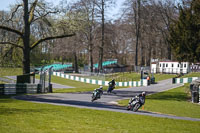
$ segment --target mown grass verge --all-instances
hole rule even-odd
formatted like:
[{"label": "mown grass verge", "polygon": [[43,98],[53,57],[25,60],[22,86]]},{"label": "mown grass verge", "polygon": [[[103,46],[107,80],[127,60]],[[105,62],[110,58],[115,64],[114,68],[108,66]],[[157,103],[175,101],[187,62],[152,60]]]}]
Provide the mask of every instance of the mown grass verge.
[{"label": "mown grass verge", "polygon": [[11,99],[7,97],[0,96],[0,133],[95,133],[93,132],[100,133],[104,132],[111,133],[139,133],[137,132],[147,133],[199,133],[200,127],[200,122],[187,121],[163,118],[158,118],[154,117],[137,115],[106,111],[102,111],[86,109],[82,109],[71,107],[60,106],[44,104],[35,103],[18,100]]},{"label": "mown grass verge", "polygon": [[[198,104],[191,103],[189,93],[189,84],[185,84],[184,86],[180,87],[170,90],[147,96],[146,98],[146,102],[144,106],[144,110],[148,111],[157,112],[165,114],[169,114],[179,116],[185,117],[200,118],[200,105]],[[126,100],[119,101],[119,104],[123,106],[126,106],[128,102],[128,99]]]},{"label": "mown grass verge", "polygon": [[[63,78],[56,76],[52,76],[52,82],[55,83],[56,83],[69,86],[75,87],[76,88],[71,88],[63,89],[61,88],[57,89],[53,88],[53,92],[58,93],[74,92],[82,92],[93,91],[94,89],[99,87],[101,85],[97,85],[85,83],[76,81]],[[108,86],[103,86],[103,90],[107,90]],[[117,89],[121,87],[119,87],[114,88]],[[38,74],[36,77],[39,78]]]},{"label": "mown grass verge", "polygon": [[21,75],[22,73],[22,68],[4,68],[0,67],[0,77],[7,76]]},{"label": "mown grass verge", "polygon": [[186,74],[180,78],[194,77],[200,77],[200,72],[190,72],[192,73]]},{"label": "mown grass verge", "polygon": [[157,82],[163,80],[170,79],[176,77],[176,74],[161,74],[157,73],[159,74],[154,74],[155,80]]},{"label": "mown grass verge", "polygon": [[[123,81],[121,82],[130,81],[140,81],[141,75],[140,73],[136,73],[132,72],[133,73],[126,72],[124,73],[115,73],[111,75],[106,77],[106,81],[107,79],[108,81],[113,79],[113,78],[117,80],[115,81],[121,81],[119,82]],[[153,75],[155,78],[156,83],[158,81],[159,81],[172,78],[177,76],[175,75],[177,74],[155,74]],[[151,74],[150,76],[152,76]]]},{"label": "mown grass verge", "polygon": [[[80,92],[93,91],[94,89],[99,87],[99,85],[90,84],[77,81],[67,79],[56,76],[52,76],[52,82],[64,85],[66,85],[71,86],[76,88],[63,89],[61,88],[57,89],[53,89],[53,92],[58,93],[73,92]],[[157,79],[158,81],[161,80],[168,79],[169,78],[173,76],[174,75],[167,75],[157,74],[155,75],[159,78]],[[108,86],[103,86],[103,89],[106,90],[107,90]],[[127,88],[125,87],[117,87],[114,89],[123,88]],[[39,78],[38,74],[36,77]]]},{"label": "mown grass verge", "polygon": [[[141,79],[141,75],[140,73],[132,72],[120,72],[118,73],[106,74],[103,76],[89,76],[79,75],[82,77],[92,79],[101,80],[112,81],[110,80],[115,79],[116,82],[120,82],[135,81],[140,81]],[[154,76],[157,82],[158,81],[168,79],[178,76],[175,74],[154,74]],[[73,75],[75,74],[71,74],[69,75]],[[152,76],[151,74],[150,76]]]}]

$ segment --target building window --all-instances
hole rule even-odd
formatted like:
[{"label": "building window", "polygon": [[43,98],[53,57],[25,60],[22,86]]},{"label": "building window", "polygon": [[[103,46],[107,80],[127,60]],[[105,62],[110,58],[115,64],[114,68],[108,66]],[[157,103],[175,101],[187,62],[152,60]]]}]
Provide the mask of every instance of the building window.
[{"label": "building window", "polygon": [[161,68],[161,63],[160,66]]},{"label": "building window", "polygon": [[168,64],[166,64],[166,67],[168,67]]},{"label": "building window", "polygon": [[165,63],[163,63],[163,67],[165,67]]},{"label": "building window", "polygon": [[174,67],[174,64],[172,64],[172,67]]},{"label": "building window", "polygon": [[185,69],[186,68],[186,64],[184,64]]},{"label": "building window", "polygon": [[179,64],[176,66],[179,67]]}]

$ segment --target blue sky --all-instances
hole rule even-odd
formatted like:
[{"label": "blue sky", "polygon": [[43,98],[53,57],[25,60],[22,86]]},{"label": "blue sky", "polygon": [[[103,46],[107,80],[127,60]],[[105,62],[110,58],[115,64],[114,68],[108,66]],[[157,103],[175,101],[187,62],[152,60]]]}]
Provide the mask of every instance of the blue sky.
[{"label": "blue sky", "polygon": [[[0,10],[7,10],[8,12],[9,8],[9,5],[14,4],[18,3],[16,2],[18,1],[19,2],[23,0],[0,0]],[[111,16],[111,17],[115,18],[117,15],[120,9],[121,5],[125,0],[116,0],[116,7],[112,9],[111,8],[109,12]],[[45,0],[52,3],[55,5],[58,5],[61,0]],[[72,1],[76,1],[74,0],[69,0]]]}]

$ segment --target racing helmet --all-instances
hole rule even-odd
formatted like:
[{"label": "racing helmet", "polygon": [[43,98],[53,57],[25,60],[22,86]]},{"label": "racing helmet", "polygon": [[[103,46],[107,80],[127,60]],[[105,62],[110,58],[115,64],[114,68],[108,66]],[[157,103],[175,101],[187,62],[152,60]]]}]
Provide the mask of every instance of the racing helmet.
[{"label": "racing helmet", "polygon": [[142,95],[145,96],[146,94],[146,92],[142,92]]}]

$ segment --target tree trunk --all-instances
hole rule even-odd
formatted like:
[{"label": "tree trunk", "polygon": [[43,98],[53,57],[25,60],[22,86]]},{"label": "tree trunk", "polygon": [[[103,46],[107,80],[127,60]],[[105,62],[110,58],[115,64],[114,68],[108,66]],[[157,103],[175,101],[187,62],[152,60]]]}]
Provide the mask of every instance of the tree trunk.
[{"label": "tree trunk", "polygon": [[[23,38],[24,47],[23,50],[23,74],[29,74],[30,72],[30,44],[29,46],[30,40],[30,30],[29,17],[28,4],[28,0],[23,0],[24,4],[24,22],[25,26]],[[29,76],[29,80],[30,82],[30,78]]]},{"label": "tree trunk", "polygon": [[145,64],[145,54],[146,52],[144,50],[144,46],[142,42],[141,40],[141,64],[140,62],[141,66],[144,66]]},{"label": "tree trunk", "polygon": [[89,43],[89,60],[90,72],[93,72],[93,48],[92,37],[93,39],[92,32],[92,27],[90,27],[90,36],[89,40],[90,38]]},{"label": "tree trunk", "polygon": [[149,44],[149,49],[147,59],[147,66],[150,66],[151,64],[151,58],[152,50],[152,46],[150,42]]},{"label": "tree trunk", "polygon": [[103,70],[102,64],[103,60],[103,55],[104,41],[104,0],[102,0],[102,43],[100,48],[99,57],[99,65],[98,66],[99,72],[102,72]]},{"label": "tree trunk", "polygon": [[168,46],[167,51],[168,49],[167,53],[167,57],[170,61],[172,58],[171,54],[172,56],[171,51],[171,47],[169,43],[167,41]]},{"label": "tree trunk", "polygon": [[89,47],[89,60],[90,68],[90,72],[93,72],[93,54],[92,50],[93,52],[92,48],[92,44],[90,44]]},{"label": "tree trunk", "polygon": [[80,72],[78,70],[78,62],[76,52],[74,52],[74,67],[75,73],[76,73]]},{"label": "tree trunk", "polygon": [[137,0],[137,11],[135,15],[135,19],[136,29],[136,45],[135,60],[135,66],[138,66],[138,47],[139,43],[140,31],[140,0]]}]

